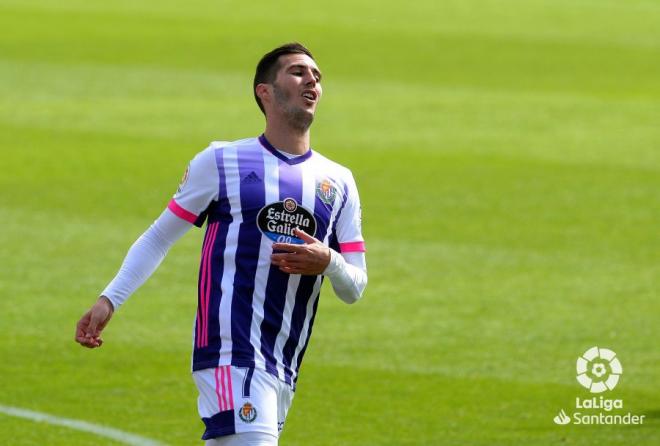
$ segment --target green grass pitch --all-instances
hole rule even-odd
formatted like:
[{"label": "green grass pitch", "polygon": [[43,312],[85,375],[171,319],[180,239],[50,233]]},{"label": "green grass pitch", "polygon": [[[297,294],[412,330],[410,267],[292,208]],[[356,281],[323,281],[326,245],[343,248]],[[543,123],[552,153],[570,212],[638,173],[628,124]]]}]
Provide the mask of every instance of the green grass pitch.
[{"label": "green grass pitch", "polygon": [[[462,0],[293,2],[175,1],[0,0],[0,404],[99,424],[176,445],[202,445],[189,363],[202,230],[193,230],[174,247],[158,271],[113,318],[101,350],[89,351],[72,342],[75,322],[114,275],[131,243],[163,210],[190,158],[210,141],[256,136],[264,124],[251,94],[251,82],[257,58],[280,43],[299,39],[312,49],[324,74],[324,96],[312,131],[313,147],[352,168],[361,191],[370,281],[364,300],[353,306],[343,305],[326,285],[298,389],[281,442],[282,446],[521,445],[660,445],[660,304],[658,288],[660,257],[660,2],[653,0]],[[562,409],[573,412],[576,398],[590,396],[575,380],[576,358],[593,344],[613,349],[625,369],[617,387],[603,396],[624,400],[624,411],[647,416],[642,426],[558,426],[551,420]],[[0,414],[0,445],[121,445],[89,433]]]}]

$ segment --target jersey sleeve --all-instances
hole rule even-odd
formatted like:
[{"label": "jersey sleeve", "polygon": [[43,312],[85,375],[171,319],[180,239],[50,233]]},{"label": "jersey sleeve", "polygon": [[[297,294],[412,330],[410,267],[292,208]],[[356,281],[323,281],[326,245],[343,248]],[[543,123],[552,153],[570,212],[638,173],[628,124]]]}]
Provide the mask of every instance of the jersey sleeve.
[{"label": "jersey sleeve", "polygon": [[114,278],[101,294],[109,299],[115,310],[127,300],[154,272],[163,260],[171,246],[190,229],[190,224],[178,218],[167,211],[163,211],[160,217],[138,239],[129,250],[120,269]]},{"label": "jersey sleeve", "polygon": [[329,278],[336,295],[345,303],[352,304],[361,298],[368,281],[366,267],[365,252],[354,252],[339,254],[335,250],[331,250],[331,259],[323,274]]},{"label": "jersey sleeve", "polygon": [[362,234],[361,213],[361,207],[360,200],[356,184],[352,175],[349,171],[345,185],[345,203],[338,216],[335,236],[341,253],[362,252],[366,251],[364,239]]},{"label": "jersey sleeve", "polygon": [[197,154],[188,166],[177,190],[168,205],[168,209],[176,216],[196,226],[201,227],[205,219],[205,212],[211,202],[218,199],[219,178],[215,156],[215,148],[212,146]]}]

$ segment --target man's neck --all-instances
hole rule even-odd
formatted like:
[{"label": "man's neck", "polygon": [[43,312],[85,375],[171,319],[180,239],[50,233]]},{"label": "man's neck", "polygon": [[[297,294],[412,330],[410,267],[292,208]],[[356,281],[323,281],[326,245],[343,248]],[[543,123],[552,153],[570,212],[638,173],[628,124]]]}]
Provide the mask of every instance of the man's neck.
[{"label": "man's neck", "polygon": [[310,134],[309,129],[302,131],[283,126],[276,126],[267,123],[264,133],[267,140],[278,150],[295,155],[303,155],[310,149]]}]

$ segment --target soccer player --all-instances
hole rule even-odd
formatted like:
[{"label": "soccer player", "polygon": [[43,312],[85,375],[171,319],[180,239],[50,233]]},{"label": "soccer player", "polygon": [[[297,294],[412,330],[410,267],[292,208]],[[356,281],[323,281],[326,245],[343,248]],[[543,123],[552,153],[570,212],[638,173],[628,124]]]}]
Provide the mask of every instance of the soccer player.
[{"label": "soccer player", "polygon": [[310,149],[310,129],[321,94],[321,73],[309,50],[297,43],[280,46],[264,56],[257,65],[253,86],[255,100],[267,119],[264,133],[258,137],[229,142],[215,142],[194,157],[168,207],[129,250],[119,272],[77,324],[75,340],[87,348],[102,346],[101,334],[114,312],[156,269],[172,245],[193,225],[200,227],[206,222],[206,231],[202,249],[198,285],[198,305],[194,327],[192,363],[193,378],[199,390],[198,409],[206,428],[202,438],[208,446],[233,445],[276,446],[294,395],[299,369],[311,335],[323,277],[328,277],[338,298],[351,304],[361,297],[367,282],[364,242],[361,231],[360,201],[351,171]]}]

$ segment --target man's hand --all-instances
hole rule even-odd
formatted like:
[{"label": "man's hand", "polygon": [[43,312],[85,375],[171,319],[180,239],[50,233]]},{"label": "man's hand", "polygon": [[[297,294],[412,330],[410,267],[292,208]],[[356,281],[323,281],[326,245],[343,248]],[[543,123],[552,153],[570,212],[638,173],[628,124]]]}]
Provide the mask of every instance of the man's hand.
[{"label": "man's hand", "polygon": [[75,341],[86,347],[91,348],[101,347],[103,341],[100,336],[102,331],[109,321],[112,316],[114,310],[112,304],[105,296],[101,296],[88,312],[84,314],[77,324],[75,337]]},{"label": "man's hand", "polygon": [[305,244],[273,243],[273,251],[285,251],[281,253],[272,253],[271,258],[272,264],[278,266],[281,271],[291,274],[314,275],[319,275],[325,270],[329,263],[331,258],[330,249],[319,241],[305,232],[299,229],[294,229],[294,235],[304,241]]}]

